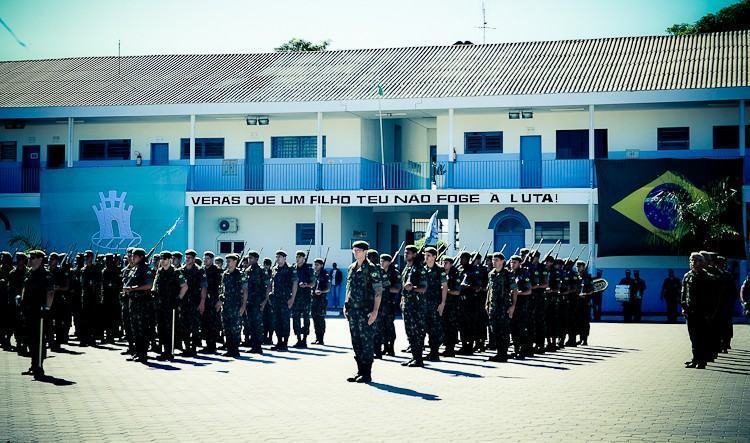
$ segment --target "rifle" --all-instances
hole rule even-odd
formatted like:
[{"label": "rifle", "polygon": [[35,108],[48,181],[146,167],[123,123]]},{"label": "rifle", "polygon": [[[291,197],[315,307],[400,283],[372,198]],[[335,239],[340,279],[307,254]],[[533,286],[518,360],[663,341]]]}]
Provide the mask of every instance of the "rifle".
[{"label": "rifle", "polygon": [[548,252],[543,258],[543,259],[551,255],[555,248],[560,244],[561,244],[561,240],[559,239],[558,239],[551,249]]},{"label": "rifle", "polygon": [[[324,257],[322,266],[323,272],[327,261],[327,257],[330,250],[330,246],[329,246]],[[316,282],[315,286],[314,291],[317,291],[319,287],[319,279],[316,278]],[[329,282],[329,286],[330,288],[330,284]]]},{"label": "rifle", "polygon": [[471,263],[473,263],[476,259],[478,255],[481,251],[483,248],[485,244],[485,242],[483,241],[476,253],[472,255],[470,262]]},{"label": "rifle", "polygon": [[532,244],[532,249],[530,249],[524,261],[525,262],[531,263],[532,259],[533,261],[533,256],[537,253],[543,242],[544,238],[542,237],[541,236],[538,246],[536,243]]},{"label": "rifle", "polygon": [[521,248],[517,247],[513,254],[514,255],[518,255],[520,249]]},{"label": "rifle", "polygon": [[306,264],[309,258],[310,252],[311,252],[311,248],[315,239],[313,236],[313,239],[311,239],[308,249],[305,256],[305,264]]},{"label": "rifle", "polygon": [[570,255],[568,257],[564,262],[564,266],[568,264],[566,263],[571,259],[573,254],[577,248],[578,247],[574,247],[571,251]]},{"label": "rifle", "polygon": [[392,256],[393,260],[398,260],[399,255],[401,250],[404,246],[405,245],[405,241],[402,241],[402,242],[397,250]]},{"label": "rifle", "polygon": [[181,222],[182,216],[179,216],[175,221],[171,227],[167,229],[165,233],[162,236],[147,253],[145,258],[145,262],[148,263],[152,254],[153,254],[158,245],[168,236],[173,232],[177,225]]},{"label": "rifle", "polygon": [[580,258],[582,251],[583,253],[584,248],[582,246],[581,250],[576,258],[573,262],[575,264],[578,260]]},{"label": "rifle", "polygon": [[437,259],[436,257],[436,262],[440,260],[445,254],[449,249],[452,244],[451,242],[451,244],[447,244],[444,250],[438,254]]},{"label": "rifle", "polygon": [[503,247],[501,248],[500,253],[502,254],[507,245],[507,243],[504,243]]}]

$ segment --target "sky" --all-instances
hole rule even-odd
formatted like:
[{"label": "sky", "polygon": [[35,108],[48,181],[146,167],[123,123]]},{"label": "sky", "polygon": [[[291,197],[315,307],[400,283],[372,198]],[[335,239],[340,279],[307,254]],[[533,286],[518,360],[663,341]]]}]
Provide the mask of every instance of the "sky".
[{"label": "sky", "polygon": [[[0,17],[25,47],[20,44],[6,28],[0,26],[0,60],[13,60],[118,55],[118,39],[121,55],[269,52],[294,36],[313,41],[330,40],[329,50],[342,49],[440,45],[448,45],[462,39],[482,44],[482,0],[389,0],[371,1],[349,0],[140,0],[0,0]],[[675,23],[692,23],[707,13],[717,11],[737,0],[485,0],[487,26],[494,28],[486,30],[486,43],[649,35],[666,35],[665,28]]]}]

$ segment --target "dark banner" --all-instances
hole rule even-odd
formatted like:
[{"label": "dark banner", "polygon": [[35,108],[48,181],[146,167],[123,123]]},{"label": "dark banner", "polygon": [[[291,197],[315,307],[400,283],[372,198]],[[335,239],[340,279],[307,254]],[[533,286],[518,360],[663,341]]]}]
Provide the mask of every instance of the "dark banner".
[{"label": "dark banner", "polygon": [[597,256],[660,255],[670,256],[685,255],[691,251],[705,249],[711,244],[699,235],[689,235],[679,240],[674,235],[678,222],[678,206],[706,199],[713,200],[717,194],[711,190],[724,180],[728,180],[728,187],[737,191],[735,203],[728,205],[721,218],[721,223],[729,226],[741,235],[735,240],[716,241],[711,248],[722,255],[734,258],[745,258],[745,253],[742,238],[741,194],[742,186],[742,163],[740,159],[630,159],[626,160],[595,160],[598,185],[598,215],[600,234]]}]

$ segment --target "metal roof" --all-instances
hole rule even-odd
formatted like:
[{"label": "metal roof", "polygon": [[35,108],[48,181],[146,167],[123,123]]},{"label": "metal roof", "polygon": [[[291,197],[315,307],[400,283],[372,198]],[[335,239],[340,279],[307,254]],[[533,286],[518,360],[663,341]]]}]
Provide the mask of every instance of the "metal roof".
[{"label": "metal roof", "polygon": [[381,81],[388,99],[494,96],[573,93],[641,91],[742,87],[750,86],[748,61],[750,30],[682,36],[655,36],[491,44],[253,54],[161,55],[114,57],[92,57],[0,62],[0,107],[95,106],[119,106],[165,104],[333,101],[376,99],[376,81]]}]

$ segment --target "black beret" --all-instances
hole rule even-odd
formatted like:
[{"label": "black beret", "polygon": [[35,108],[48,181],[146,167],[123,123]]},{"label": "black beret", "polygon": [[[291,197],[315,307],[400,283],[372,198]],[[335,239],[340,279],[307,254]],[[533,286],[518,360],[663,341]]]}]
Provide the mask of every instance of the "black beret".
[{"label": "black beret", "polygon": [[459,257],[462,258],[469,258],[471,257],[471,253],[467,251],[465,251],[461,253]]},{"label": "black beret", "polygon": [[264,257],[263,264],[266,265],[270,265],[272,264],[272,260],[271,259],[266,257],[265,259]]},{"label": "black beret", "polygon": [[55,259],[59,258],[59,254],[56,252],[51,252],[49,256],[51,260],[52,259],[55,258]]},{"label": "black beret", "polygon": [[431,247],[426,247],[424,250],[425,253],[428,253],[436,256],[437,254],[438,253],[436,248],[429,246]]},{"label": "black beret", "polygon": [[233,259],[231,260],[239,261],[239,255],[235,253],[231,253],[226,255],[226,259],[228,260]]},{"label": "black beret", "polygon": [[43,258],[47,255],[41,250],[31,250],[33,251],[29,251],[29,256],[31,259],[42,258]]},{"label": "black beret", "polygon": [[450,256],[444,256],[443,258],[443,262],[447,262],[454,263],[454,258]]},{"label": "black beret", "polygon": [[505,258],[504,254],[501,252],[496,252],[492,254],[493,259],[494,258],[496,258],[504,260]]},{"label": "black beret", "polygon": [[146,251],[142,248],[134,248],[132,252],[133,255],[139,255],[143,257],[145,257],[146,253]]},{"label": "black beret", "polygon": [[253,258],[259,259],[259,253],[256,251],[254,250],[250,250],[247,255],[250,256],[255,257]]},{"label": "black beret", "polygon": [[21,251],[17,251],[15,254],[17,258],[24,258],[22,259],[28,258],[27,254],[25,252]]},{"label": "black beret", "polygon": [[415,253],[419,252],[418,251],[418,248],[414,245],[408,245],[405,247],[405,251],[409,251]]},{"label": "black beret", "polygon": [[169,251],[162,251],[160,254],[161,259],[171,259],[172,257],[172,253]]},{"label": "black beret", "polygon": [[187,249],[185,252],[185,255],[188,256],[196,257],[197,256],[197,252],[195,250],[191,249]]},{"label": "black beret", "polygon": [[125,252],[129,254],[133,252],[134,248],[133,247],[129,247],[125,250],[127,251]]},{"label": "black beret", "polygon": [[555,260],[553,256],[549,255],[547,255],[544,260],[544,262],[551,261],[555,262],[553,261]]},{"label": "black beret", "polygon": [[526,254],[530,252],[531,251],[527,248],[523,248],[519,250],[520,254]]},{"label": "black beret", "polygon": [[393,259],[391,255],[389,254],[381,254],[380,257],[381,260],[388,261],[392,261]]},{"label": "black beret", "polygon": [[173,257],[181,258],[183,257],[183,253],[179,251],[173,251],[172,253]]},{"label": "black beret", "polygon": [[209,256],[208,257],[214,258],[215,254],[211,251],[206,251],[202,254],[205,256]]},{"label": "black beret", "polygon": [[518,255],[514,255],[509,259],[512,261],[522,261],[522,257]]},{"label": "black beret", "polygon": [[280,249],[275,252],[275,255],[280,255],[284,257],[287,257],[287,255],[286,251]]},{"label": "black beret", "polygon": [[352,244],[352,248],[360,249],[366,251],[370,249],[369,244],[368,242],[361,240],[357,241],[356,241]]},{"label": "black beret", "polygon": [[221,256],[216,256],[214,260],[216,262],[224,262],[224,258]]},{"label": "black beret", "polygon": [[95,253],[91,250],[87,250],[83,253],[87,256],[93,256],[94,254]]},{"label": "black beret", "polygon": [[7,257],[11,257],[11,256],[10,252],[6,251],[0,251],[0,257],[7,256]]},{"label": "black beret", "polygon": [[319,264],[324,264],[324,260],[321,258],[316,258],[314,261],[314,263]]},{"label": "black beret", "polygon": [[306,255],[305,251],[301,250],[297,250],[295,253],[296,256],[299,256],[306,257]]}]

